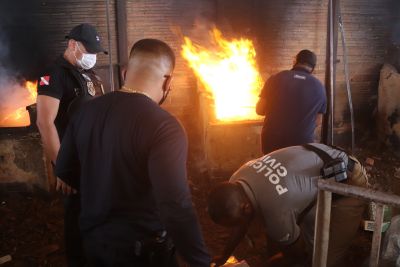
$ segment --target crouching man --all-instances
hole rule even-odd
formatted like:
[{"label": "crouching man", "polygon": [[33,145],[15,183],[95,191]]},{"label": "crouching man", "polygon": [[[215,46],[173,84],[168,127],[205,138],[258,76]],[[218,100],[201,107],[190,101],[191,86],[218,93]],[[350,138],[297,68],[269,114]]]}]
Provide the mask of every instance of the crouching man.
[{"label": "crouching man", "polygon": [[[229,180],[215,187],[210,193],[208,201],[208,212],[213,221],[221,225],[233,228],[233,232],[221,256],[215,257],[213,261],[219,266],[225,262],[245,235],[251,222],[258,219],[263,223],[266,233],[269,251],[278,249],[284,257],[270,257],[270,266],[311,266],[314,230],[315,208],[317,193],[316,180],[321,178],[323,172],[324,178],[333,179],[351,185],[367,187],[367,179],[365,171],[358,160],[342,151],[322,144],[310,144],[305,146],[294,146],[275,151],[260,158],[247,163],[238,170]],[[333,195],[328,261],[328,267],[338,266],[342,263],[346,252],[357,231],[366,202],[353,198]]]}]

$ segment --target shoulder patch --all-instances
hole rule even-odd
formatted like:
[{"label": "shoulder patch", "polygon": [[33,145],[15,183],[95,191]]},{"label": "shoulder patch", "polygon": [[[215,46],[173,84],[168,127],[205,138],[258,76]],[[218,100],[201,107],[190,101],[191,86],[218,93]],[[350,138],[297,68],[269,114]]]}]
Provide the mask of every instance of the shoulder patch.
[{"label": "shoulder patch", "polygon": [[50,75],[47,75],[40,77],[40,80],[39,85],[42,86],[46,86],[50,84]]}]

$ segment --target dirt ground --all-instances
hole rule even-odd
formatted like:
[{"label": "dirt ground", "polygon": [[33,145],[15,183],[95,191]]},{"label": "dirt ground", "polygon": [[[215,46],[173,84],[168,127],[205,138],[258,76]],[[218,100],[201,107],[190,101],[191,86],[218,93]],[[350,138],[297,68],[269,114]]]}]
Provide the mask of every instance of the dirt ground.
[{"label": "dirt ground", "polygon": [[[61,196],[41,193],[29,193],[10,190],[6,191],[0,191],[0,258],[11,254],[12,260],[0,266],[8,267],[23,267],[27,266],[32,267],[38,266],[49,267],[62,267],[66,266],[64,258],[63,233],[63,209]],[[400,159],[390,153],[372,147],[368,149],[358,149],[355,153],[362,162],[370,162],[366,166],[372,182],[378,188],[399,193],[400,177],[400,169],[395,169],[400,166]],[[229,231],[214,224],[209,218],[205,210],[206,194],[211,185],[218,183],[218,179],[214,179],[205,184],[197,184],[195,178],[190,181],[193,198],[199,216],[206,242],[212,254],[215,255],[220,253],[226,240],[229,236]],[[245,259],[252,267],[265,266],[266,256],[265,258],[266,249],[264,235],[260,229],[256,235],[252,235],[253,244],[246,238],[235,251],[235,256],[240,259]],[[358,235],[349,251],[348,266],[361,266],[368,256],[372,234],[360,229]]]}]

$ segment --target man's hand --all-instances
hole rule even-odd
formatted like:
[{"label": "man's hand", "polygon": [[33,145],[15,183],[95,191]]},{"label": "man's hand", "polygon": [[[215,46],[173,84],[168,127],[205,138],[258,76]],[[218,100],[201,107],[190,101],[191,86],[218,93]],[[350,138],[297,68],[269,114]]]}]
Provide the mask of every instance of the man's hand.
[{"label": "man's hand", "polygon": [[56,191],[61,191],[63,195],[77,194],[77,190],[73,188],[67,184],[59,178],[57,176],[56,187]]}]

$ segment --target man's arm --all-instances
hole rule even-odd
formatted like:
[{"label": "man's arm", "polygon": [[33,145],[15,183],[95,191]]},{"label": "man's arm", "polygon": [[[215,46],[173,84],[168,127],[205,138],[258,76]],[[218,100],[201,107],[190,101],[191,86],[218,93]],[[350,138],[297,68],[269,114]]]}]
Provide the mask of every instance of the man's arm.
[{"label": "man's arm", "polygon": [[78,192],[73,188],[78,188],[79,183],[80,169],[80,164],[76,145],[73,134],[73,122],[70,122],[64,135],[61,145],[57,158],[55,171],[57,176],[61,183],[65,184],[68,188],[66,189],[68,194]]},{"label": "man's arm", "polygon": [[323,119],[323,115],[325,114],[318,113],[316,117],[316,128],[317,128],[321,127]]},{"label": "man's arm", "polygon": [[[60,100],[56,98],[50,96],[44,95],[38,95],[37,100],[37,124],[41,137],[45,152],[47,156],[51,161],[54,167],[57,157],[60,147],[60,141],[56,127],[54,123],[56,117],[58,112]],[[72,193],[76,192],[76,190],[70,187],[57,177],[56,186],[56,190],[60,191],[64,194],[68,195]]]},{"label": "man's arm", "polygon": [[191,196],[187,181],[186,169],[187,149],[187,143],[186,136],[182,128],[176,120],[171,118],[166,121],[160,126],[156,135],[150,151],[148,162],[149,177],[152,185],[154,197],[157,203],[161,218],[179,253],[186,262],[193,266],[209,266],[210,262],[210,257],[204,243],[196,213],[192,205]]},{"label": "man's arm", "polygon": [[37,124],[41,137],[45,151],[50,160],[55,163],[60,146],[60,142],[58,134],[54,122],[58,112],[60,100],[56,98],[44,95],[38,95],[37,100]]},{"label": "man's arm", "polygon": [[271,76],[265,83],[260,93],[258,103],[257,101],[256,108],[256,113],[259,115],[264,116],[266,115],[267,105],[267,100],[269,97],[268,95],[270,90],[271,90],[273,79],[274,76]]},{"label": "man's arm", "polygon": [[260,97],[256,105],[256,112],[258,115],[265,116],[266,114],[266,99],[265,99],[261,97]]},{"label": "man's arm", "polygon": [[240,242],[245,236],[247,232],[250,223],[250,219],[249,221],[244,223],[237,227],[233,229],[229,239],[223,251],[221,256],[217,256],[213,258],[212,263],[215,263],[215,266],[221,266],[225,264],[228,259],[233,253],[236,247],[238,246]]}]

